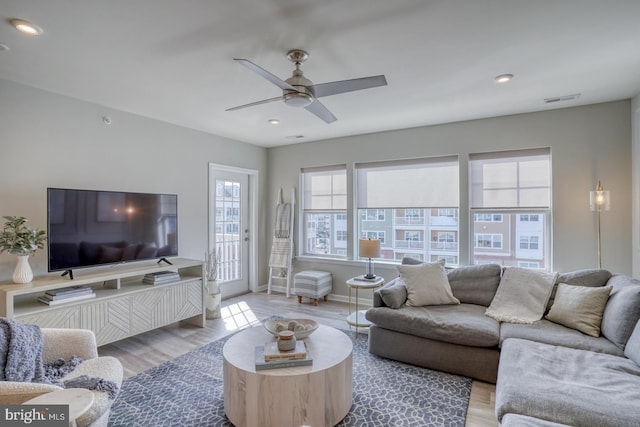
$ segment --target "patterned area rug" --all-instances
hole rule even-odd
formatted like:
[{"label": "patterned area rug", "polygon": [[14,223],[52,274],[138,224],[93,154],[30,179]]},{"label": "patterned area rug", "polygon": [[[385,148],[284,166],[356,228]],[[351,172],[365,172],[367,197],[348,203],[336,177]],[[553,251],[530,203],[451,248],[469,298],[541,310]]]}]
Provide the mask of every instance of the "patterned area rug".
[{"label": "patterned area rug", "polygon": [[[349,413],[337,426],[464,426],[471,388],[471,379],[421,368],[381,358],[369,353],[367,346],[367,335],[344,331],[354,342],[353,357],[353,404]],[[113,406],[109,427],[124,426],[138,427],[177,426],[232,426],[224,414],[223,402],[222,349],[228,336],[150,369],[126,380],[123,384],[120,394]]]}]

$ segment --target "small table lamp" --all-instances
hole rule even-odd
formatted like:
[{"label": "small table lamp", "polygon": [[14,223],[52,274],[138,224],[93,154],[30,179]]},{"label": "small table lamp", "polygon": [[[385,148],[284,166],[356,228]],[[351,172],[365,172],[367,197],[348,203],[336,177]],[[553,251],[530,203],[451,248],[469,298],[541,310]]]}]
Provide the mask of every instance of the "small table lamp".
[{"label": "small table lamp", "polygon": [[368,262],[366,275],[364,277],[367,279],[373,279],[377,276],[374,274],[373,265],[371,259],[380,257],[380,239],[359,239],[359,253],[360,257],[368,258]]}]

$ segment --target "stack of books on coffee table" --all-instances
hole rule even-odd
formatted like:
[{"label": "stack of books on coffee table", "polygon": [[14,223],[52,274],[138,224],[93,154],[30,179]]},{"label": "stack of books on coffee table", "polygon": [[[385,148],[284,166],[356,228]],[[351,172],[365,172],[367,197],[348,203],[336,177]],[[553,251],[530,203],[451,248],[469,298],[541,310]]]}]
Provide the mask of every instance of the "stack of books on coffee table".
[{"label": "stack of books on coffee table", "polygon": [[277,346],[277,342],[269,342],[262,346],[255,346],[255,370],[261,370],[290,367],[305,366],[312,365],[313,360],[303,341],[297,341],[295,350],[287,351],[280,351]]},{"label": "stack of books on coffee table", "polygon": [[64,288],[49,290],[43,295],[38,298],[38,301],[48,305],[55,305],[67,303],[86,299],[95,298],[96,295],[92,288],[88,286],[74,286]]},{"label": "stack of books on coffee table", "polygon": [[180,280],[180,276],[178,272],[168,271],[161,271],[159,272],[149,273],[144,276],[142,282],[146,284],[155,285],[163,284],[168,283],[175,282]]}]

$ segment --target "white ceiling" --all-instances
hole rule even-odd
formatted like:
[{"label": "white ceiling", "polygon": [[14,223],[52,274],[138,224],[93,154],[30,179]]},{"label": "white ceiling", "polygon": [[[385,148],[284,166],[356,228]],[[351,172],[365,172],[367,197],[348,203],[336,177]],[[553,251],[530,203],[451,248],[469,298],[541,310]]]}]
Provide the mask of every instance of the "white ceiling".
[{"label": "white ceiling", "polygon": [[[625,99],[640,93],[640,0],[321,0],[0,0],[0,42],[11,49],[0,53],[0,77],[116,109],[267,147],[336,137]],[[232,60],[245,57],[285,80],[294,68],[285,55],[291,48],[307,49],[311,58],[302,66],[306,77],[317,83],[384,74],[389,86],[321,98],[323,103],[339,120],[328,125],[305,110],[293,108],[277,102],[231,112],[227,108],[281,95],[278,88]],[[45,30],[39,38],[22,35],[6,22],[9,18],[27,19]],[[577,101],[545,104],[542,99],[580,93]],[[500,86],[494,82],[495,75],[512,72],[514,81]],[[282,120],[277,127],[266,122],[273,117]]]}]

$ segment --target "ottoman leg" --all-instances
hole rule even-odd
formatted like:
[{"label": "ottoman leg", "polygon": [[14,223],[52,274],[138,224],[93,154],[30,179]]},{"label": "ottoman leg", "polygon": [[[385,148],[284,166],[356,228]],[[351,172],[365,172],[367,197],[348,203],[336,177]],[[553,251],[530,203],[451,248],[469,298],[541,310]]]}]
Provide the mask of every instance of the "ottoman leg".
[{"label": "ottoman leg", "polygon": [[316,298],[313,299],[314,306],[317,306],[318,304],[318,299]]},{"label": "ottoman leg", "polygon": [[302,296],[298,296],[298,303],[301,303],[302,301]]},{"label": "ottoman leg", "polygon": [[325,302],[328,301],[328,295],[325,295],[323,298],[323,299]]}]

